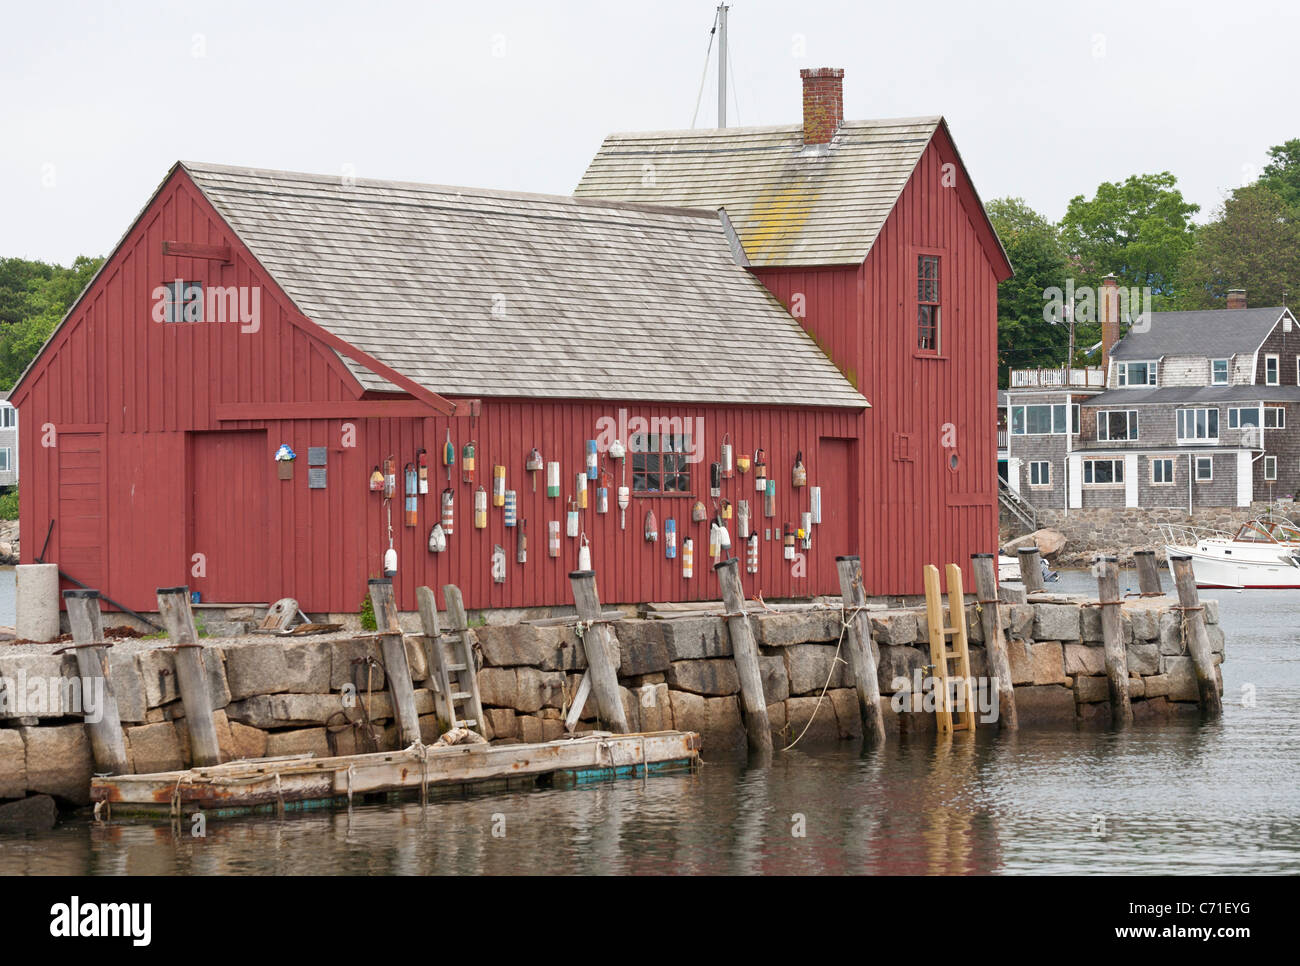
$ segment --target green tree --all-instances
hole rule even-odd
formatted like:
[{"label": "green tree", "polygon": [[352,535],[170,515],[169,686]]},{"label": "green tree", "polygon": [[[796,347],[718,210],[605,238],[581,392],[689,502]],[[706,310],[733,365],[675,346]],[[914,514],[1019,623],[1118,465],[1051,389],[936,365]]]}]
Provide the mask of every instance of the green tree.
[{"label": "green tree", "polygon": [[1060,365],[1064,360],[1068,343],[1068,334],[1065,326],[1049,323],[1044,318],[1045,290],[1063,286],[1068,275],[1067,262],[1054,225],[1019,198],[1000,198],[989,202],[986,209],[1016,273],[998,285],[998,346],[1000,378],[1005,385],[1007,368]]},{"label": "green tree", "polygon": [[1176,294],[1180,262],[1192,245],[1194,232],[1191,218],[1200,208],[1184,199],[1171,172],[1160,173],[1130,176],[1122,183],[1102,183],[1090,200],[1081,195],[1071,200],[1060,225],[1061,239],[1068,253],[1077,257],[1081,276],[1076,276],[1076,285],[1098,285],[1102,276],[1114,272],[1122,284],[1151,289],[1157,308]]},{"label": "green tree", "polygon": [[1181,303],[1189,308],[1222,308],[1229,288],[1246,289],[1248,303],[1256,305],[1282,305],[1285,296],[1293,302],[1300,293],[1300,216],[1282,197],[1262,180],[1256,183],[1236,189],[1216,213],[1215,219],[1198,230],[1195,245],[1184,257],[1180,272],[1183,282]]},{"label": "green tree", "polygon": [[69,268],[13,258],[0,260],[0,388],[10,390],[103,262],[103,258],[78,256]]},{"label": "green tree", "polygon": [[1270,164],[1266,165],[1257,183],[1275,192],[1292,211],[1300,214],[1300,137],[1269,149]]}]

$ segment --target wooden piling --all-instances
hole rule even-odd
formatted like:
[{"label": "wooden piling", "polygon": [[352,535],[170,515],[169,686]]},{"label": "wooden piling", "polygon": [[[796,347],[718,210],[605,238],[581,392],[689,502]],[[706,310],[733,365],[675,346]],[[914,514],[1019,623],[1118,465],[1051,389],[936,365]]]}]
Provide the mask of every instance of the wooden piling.
[{"label": "wooden piling", "polygon": [[972,566],[989,671],[996,680],[999,729],[1018,730],[1018,715],[1005,634],[1001,620],[996,556],[992,553],[972,554]]},{"label": "wooden piling", "polygon": [[617,733],[629,733],[630,729],[618,684],[617,674],[611,655],[616,644],[612,639],[612,632],[608,624],[603,621],[594,571],[580,569],[569,574],[578,617],[586,626],[582,636],[585,657],[590,671],[592,690],[596,698],[599,717]]},{"label": "wooden piling", "polygon": [[387,578],[369,579],[368,587],[380,639],[385,675],[399,729],[401,746],[406,747],[421,741],[413,685],[391,579]]},{"label": "wooden piling", "polygon": [[1037,546],[1023,547],[1018,550],[1021,578],[1026,594],[1043,592],[1045,588],[1042,576],[1041,556]]},{"label": "wooden piling", "polygon": [[1122,602],[1119,596],[1119,571],[1117,558],[1113,556],[1101,556],[1096,559],[1094,570],[1098,580],[1098,592],[1104,647],[1105,664],[1109,690],[1112,724],[1119,729],[1132,725],[1133,720],[1128,681],[1127,654],[1123,637],[1121,607]]},{"label": "wooden piling", "polygon": [[129,771],[122,727],[104,643],[98,590],[65,590],[63,594],[76,647],[74,651],[82,684],[83,710],[86,706],[86,686],[94,687],[95,680],[102,682],[101,707],[98,721],[85,721],[92,748],[96,772],[114,775],[125,774]]},{"label": "wooden piling", "polygon": [[871,746],[883,744],[886,737],[878,678],[877,664],[871,647],[870,618],[863,608],[865,600],[860,559],[857,555],[836,556],[837,569],[841,588],[849,656],[856,684],[865,745]]},{"label": "wooden piling", "polygon": [[1142,596],[1158,596],[1163,594],[1156,558],[1155,551],[1151,550],[1139,550],[1134,553],[1135,564],[1139,582],[1139,591]]},{"label": "wooden piling", "polygon": [[199,767],[219,764],[221,756],[215,725],[208,677],[204,661],[204,647],[199,643],[190,603],[189,588],[184,586],[156,589],[159,613],[172,643],[177,682],[185,714],[193,765]]},{"label": "wooden piling", "polygon": [[1223,712],[1208,635],[1205,627],[1203,607],[1200,603],[1190,556],[1176,555],[1169,558],[1171,568],[1178,594],[1189,655],[1192,659],[1197,679],[1202,711],[1208,717],[1218,717]]},{"label": "wooden piling", "polygon": [[739,560],[734,558],[720,561],[714,565],[721,589],[735,665],[739,676],[742,702],[749,749],[763,756],[770,756],[772,751],[771,733],[765,698],[763,691],[758,649],[745,608],[745,599],[739,572]]}]

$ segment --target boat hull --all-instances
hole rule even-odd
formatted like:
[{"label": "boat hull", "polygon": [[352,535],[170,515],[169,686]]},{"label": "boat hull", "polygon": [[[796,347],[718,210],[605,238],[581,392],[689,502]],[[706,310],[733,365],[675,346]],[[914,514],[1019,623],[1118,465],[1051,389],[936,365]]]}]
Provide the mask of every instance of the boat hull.
[{"label": "boat hull", "polygon": [[1191,557],[1196,586],[1202,588],[1247,589],[1300,589],[1300,569],[1290,563],[1289,552],[1257,552],[1250,556],[1241,555],[1256,549],[1226,551],[1222,548],[1207,550],[1196,547],[1165,545],[1166,557],[1183,555]]}]

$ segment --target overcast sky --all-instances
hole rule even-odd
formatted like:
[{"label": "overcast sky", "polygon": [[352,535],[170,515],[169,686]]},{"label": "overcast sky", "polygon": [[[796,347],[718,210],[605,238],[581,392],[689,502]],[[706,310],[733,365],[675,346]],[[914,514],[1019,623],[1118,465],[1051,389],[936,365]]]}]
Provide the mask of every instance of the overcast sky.
[{"label": "overcast sky", "polygon": [[[67,262],[78,254],[106,254],[178,158],[335,174],[350,164],[358,176],[568,194],[608,131],[690,127],[716,0],[416,2],[337,0],[188,3],[0,1],[0,254]],[[1060,218],[1070,197],[1135,173],[1170,169],[1206,217],[1227,191],[1258,173],[1269,146],[1300,135],[1296,49],[1300,4],[1281,2],[926,2],[887,3],[735,0],[729,16],[735,98],[730,125],[795,123],[801,115],[799,67],[844,67],[846,117],[859,119],[943,113],[983,198],[1018,195],[1052,219]],[[710,71],[697,126],[716,126],[716,80]]]}]

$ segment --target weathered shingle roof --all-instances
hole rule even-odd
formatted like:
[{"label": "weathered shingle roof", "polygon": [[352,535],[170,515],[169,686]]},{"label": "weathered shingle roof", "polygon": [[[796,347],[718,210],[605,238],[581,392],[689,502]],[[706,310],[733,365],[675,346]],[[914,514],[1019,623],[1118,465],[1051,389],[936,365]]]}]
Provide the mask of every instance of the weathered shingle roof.
[{"label": "weathered shingle roof", "polygon": [[1257,385],[1206,386],[1142,387],[1112,389],[1092,397],[1083,404],[1089,407],[1122,407],[1128,405],[1144,405],[1193,403],[1209,405],[1220,403],[1245,402],[1275,402],[1300,401],[1300,386],[1269,386]]},{"label": "weathered shingle roof", "polygon": [[[624,399],[863,407],[867,403],[781,305],[734,259],[723,224],[715,212],[683,211],[566,198],[370,180],[345,184],[335,177],[184,163],[191,178],[305,315],[324,328],[437,393],[452,395]],[[388,381],[345,359],[365,389],[392,389]]]},{"label": "weathered shingle roof", "polygon": [[1153,312],[1149,330],[1141,332],[1130,330],[1115,346],[1111,354],[1112,358],[1123,360],[1152,360],[1168,355],[1187,355],[1211,358],[1226,358],[1239,353],[1254,353],[1287,310],[1284,306],[1243,309]]},{"label": "weathered shingle roof", "polygon": [[829,147],[804,148],[803,125],[610,134],[575,189],[576,196],[694,207],[725,208],[741,240],[750,263],[755,266],[857,264],[865,258],[942,119],[937,117],[842,122]]}]

